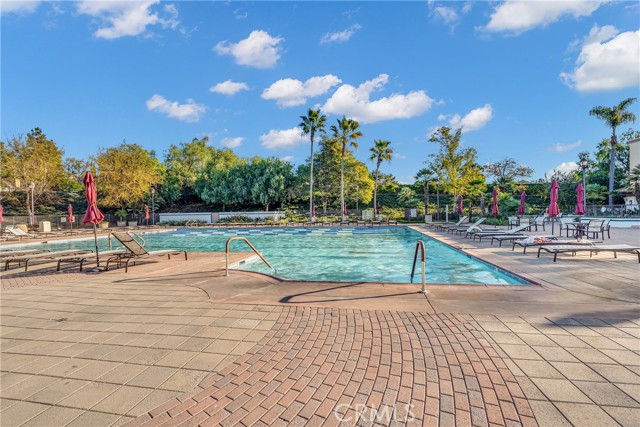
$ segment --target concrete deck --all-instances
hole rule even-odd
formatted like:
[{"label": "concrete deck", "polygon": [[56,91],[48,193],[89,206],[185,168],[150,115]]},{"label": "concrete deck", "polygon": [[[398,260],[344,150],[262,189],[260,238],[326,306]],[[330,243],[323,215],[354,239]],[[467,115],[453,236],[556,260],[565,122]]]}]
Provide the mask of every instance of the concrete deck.
[{"label": "concrete deck", "polygon": [[[286,282],[258,274],[235,271],[224,278],[222,256],[190,253],[190,260],[164,260],[131,267],[130,272],[79,273],[72,266],[55,275],[46,265],[25,273],[14,270],[2,273],[0,327],[0,422],[1,426],[218,425],[406,425],[539,425],[543,426],[638,425],[640,414],[640,292],[638,259],[624,254],[614,261],[611,254],[564,256],[555,264],[549,256],[541,258],[441,233],[428,233],[473,255],[540,283],[536,286],[429,286],[427,295],[420,294],[418,285]],[[612,230],[612,241],[640,244],[640,230]],[[241,260],[247,254],[234,254],[234,260]]]}]

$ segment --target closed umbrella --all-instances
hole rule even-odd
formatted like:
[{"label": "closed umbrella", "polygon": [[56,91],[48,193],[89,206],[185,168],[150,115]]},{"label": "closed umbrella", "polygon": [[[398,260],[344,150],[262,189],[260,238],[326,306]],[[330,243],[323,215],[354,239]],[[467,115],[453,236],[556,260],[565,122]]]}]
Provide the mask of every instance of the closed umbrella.
[{"label": "closed umbrella", "polygon": [[104,216],[97,207],[97,194],[95,181],[90,171],[87,171],[83,180],[83,183],[85,187],[85,192],[88,205],[87,210],[83,219],[83,224],[93,224],[94,235],[96,254],[96,262],[99,267],[99,257],[97,237],[97,224],[104,220]]},{"label": "closed umbrella", "polygon": [[577,204],[576,209],[575,211],[576,215],[584,215],[585,213],[584,187],[583,186],[581,182],[577,186],[576,190],[577,196]]},{"label": "closed umbrella", "polygon": [[492,193],[492,215],[497,217],[500,214],[498,204],[498,193],[497,188],[494,187]]},{"label": "closed umbrella", "polygon": [[520,205],[517,212],[518,215],[523,215],[525,212],[525,205],[526,193],[523,191],[521,194],[520,201]]},{"label": "closed umbrella", "polygon": [[551,184],[550,191],[550,204],[548,208],[548,215],[552,220],[552,234],[554,234],[554,230],[555,218],[560,212],[558,204],[558,196],[559,186],[556,180],[553,180]]},{"label": "closed umbrella", "polygon": [[0,223],[4,222],[3,221],[3,207],[4,206],[0,205]]},{"label": "closed umbrella", "polygon": [[146,224],[148,225],[148,221],[150,218],[149,209],[148,205],[145,204],[144,207],[144,219],[146,220]]},{"label": "closed umbrella", "polygon": [[462,196],[459,196],[457,202],[457,214],[460,215],[463,213],[463,209],[462,207],[463,203],[463,199]]},{"label": "closed umbrella", "polygon": [[379,215],[380,213],[381,206],[379,201],[378,200],[376,207],[376,215]]},{"label": "closed umbrella", "polygon": [[71,224],[70,225],[71,231],[73,227],[73,222],[75,221],[75,217],[73,215],[73,208],[71,204],[69,204],[67,209],[68,215],[67,214],[66,221]]},{"label": "closed umbrella", "polygon": [[312,217],[315,217],[316,215],[316,207],[314,202],[312,205],[312,209],[311,213]]}]

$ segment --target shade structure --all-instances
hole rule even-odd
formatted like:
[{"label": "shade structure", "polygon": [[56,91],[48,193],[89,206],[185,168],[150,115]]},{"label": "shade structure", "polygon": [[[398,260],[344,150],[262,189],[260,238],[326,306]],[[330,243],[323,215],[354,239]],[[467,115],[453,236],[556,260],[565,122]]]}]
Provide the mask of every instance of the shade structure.
[{"label": "shade structure", "polygon": [[498,204],[498,193],[497,188],[494,187],[492,193],[492,209],[491,211],[493,216],[497,216],[500,214]]},{"label": "shade structure", "polygon": [[150,218],[149,209],[148,205],[145,204],[144,207],[144,219],[148,221]]},{"label": "shade structure", "polygon": [[97,206],[97,193],[95,181],[90,171],[87,171],[83,180],[83,183],[85,187],[85,193],[88,205],[87,210],[83,219],[83,224],[93,224],[97,266],[99,266],[99,255],[97,237],[97,229],[96,225],[104,220],[104,216]]},{"label": "shade structure", "polygon": [[69,204],[67,210],[68,214],[66,218],[66,220],[70,225],[71,230],[73,226],[73,224],[74,220],[75,222],[75,218],[73,215],[73,208],[71,204]]},{"label": "shade structure", "polygon": [[576,215],[584,215],[585,213],[584,187],[582,183],[579,183],[576,189],[577,197],[577,202],[576,209],[575,211]]},{"label": "shade structure", "polygon": [[462,207],[463,203],[463,199],[462,196],[459,196],[457,202],[457,214],[461,215],[463,213],[463,209]]},{"label": "shade structure", "polygon": [[3,207],[4,206],[0,205],[0,223],[4,222],[3,221]]},{"label": "shade structure", "polygon": [[526,193],[523,191],[521,194],[520,200],[520,204],[517,213],[519,215],[523,215],[525,212],[525,207]]},{"label": "shade structure", "polygon": [[554,234],[555,217],[558,216],[560,212],[558,204],[558,196],[559,186],[556,180],[553,180],[551,184],[550,191],[550,204],[548,208],[548,215],[552,220],[552,234]]}]

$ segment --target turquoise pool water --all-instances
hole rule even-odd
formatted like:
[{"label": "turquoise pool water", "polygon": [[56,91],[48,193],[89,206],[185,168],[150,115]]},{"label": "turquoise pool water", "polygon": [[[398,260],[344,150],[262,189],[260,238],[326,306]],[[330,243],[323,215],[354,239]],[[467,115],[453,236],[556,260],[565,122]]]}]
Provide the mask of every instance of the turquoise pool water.
[{"label": "turquoise pool water", "polygon": [[[469,256],[448,246],[405,227],[376,227],[328,228],[289,228],[185,229],[169,232],[145,234],[146,245],[150,250],[173,248],[196,252],[223,251],[228,238],[238,236],[247,237],[276,269],[276,276],[286,279],[352,282],[359,281],[408,283],[417,240],[423,240],[426,248],[426,277],[428,283],[459,284],[495,284],[522,285],[528,282]],[[60,250],[74,248],[93,248],[93,238],[44,245],[51,250]],[[242,269],[274,274],[260,260],[240,265]],[[244,242],[234,241],[231,245],[231,251],[245,251],[250,250]],[[107,239],[103,238],[99,240],[101,250],[107,250]],[[414,281],[420,282],[419,263]]]}]

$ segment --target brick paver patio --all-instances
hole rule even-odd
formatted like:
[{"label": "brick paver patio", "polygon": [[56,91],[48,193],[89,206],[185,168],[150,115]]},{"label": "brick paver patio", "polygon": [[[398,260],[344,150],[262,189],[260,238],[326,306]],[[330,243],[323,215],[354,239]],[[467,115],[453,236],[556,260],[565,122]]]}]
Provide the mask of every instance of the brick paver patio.
[{"label": "brick paver patio", "polygon": [[579,257],[553,263],[447,235],[435,236],[524,276],[534,277],[544,286],[516,288],[430,286],[428,296],[417,294],[415,285],[284,283],[257,275],[236,272],[229,278],[221,278],[219,259],[196,254],[186,263],[161,262],[135,266],[128,276],[119,271],[97,274],[35,272],[3,275],[0,321],[0,422],[1,426],[230,425],[443,425],[637,426],[640,419],[640,296],[637,261]]}]

